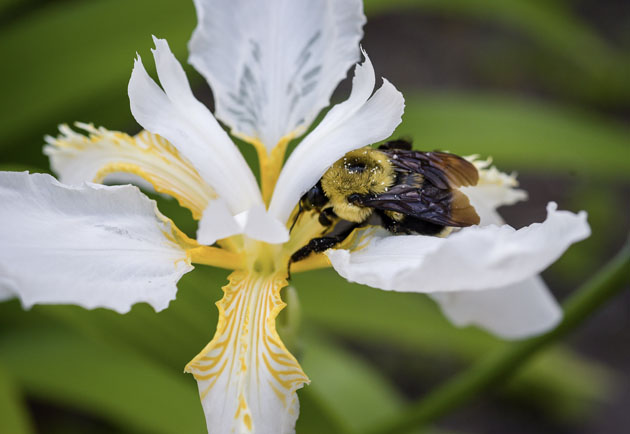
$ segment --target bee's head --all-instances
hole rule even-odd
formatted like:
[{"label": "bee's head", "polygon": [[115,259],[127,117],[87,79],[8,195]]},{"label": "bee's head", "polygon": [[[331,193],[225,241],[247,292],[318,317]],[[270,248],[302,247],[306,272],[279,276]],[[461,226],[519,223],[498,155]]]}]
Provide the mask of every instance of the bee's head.
[{"label": "bee's head", "polygon": [[395,178],[394,170],[387,156],[383,153],[370,147],[366,147],[350,152],[335,163],[324,175],[321,180],[321,187],[333,206],[335,213],[342,219],[359,223],[369,216],[371,209],[355,205],[349,200],[349,196],[358,194],[362,195],[383,193],[394,184]]}]

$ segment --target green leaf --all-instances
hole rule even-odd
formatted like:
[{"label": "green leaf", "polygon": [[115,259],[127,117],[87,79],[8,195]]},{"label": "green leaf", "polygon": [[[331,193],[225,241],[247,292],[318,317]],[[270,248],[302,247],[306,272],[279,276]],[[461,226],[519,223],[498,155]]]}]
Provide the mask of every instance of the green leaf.
[{"label": "green leaf", "polygon": [[25,0],[0,0],[0,19],[4,19],[6,15],[10,13],[18,8],[21,8],[28,5],[29,1]]},{"label": "green leaf", "polygon": [[326,340],[311,333],[304,340],[304,352],[301,361],[302,366],[312,381],[311,385],[305,387],[305,392],[316,394],[325,403],[329,411],[344,429],[344,432],[359,432],[364,431],[375,423],[395,416],[405,403],[396,390],[385,377],[366,362]]},{"label": "green leaf", "polygon": [[[392,293],[352,284],[344,281],[329,270],[294,275],[294,285],[299,291],[305,321],[322,330],[368,345],[386,345],[439,360],[448,359],[452,364],[463,366],[471,364],[488,352],[502,347],[507,344],[475,328],[458,329],[449,324],[431,300],[421,294]],[[556,416],[563,417],[572,410],[574,415],[610,395],[614,378],[612,372],[566,349],[553,348],[542,354],[540,360],[525,367],[521,373],[511,382],[507,391],[513,395],[532,402]],[[406,367],[411,378],[421,378],[430,382],[437,369],[412,365]]]},{"label": "green leaf", "polygon": [[124,315],[106,309],[87,310],[74,306],[38,306],[33,310],[57,321],[89,338],[117,345],[122,345],[166,365],[174,372],[181,372],[184,367],[211,339],[215,331],[218,318],[216,303],[222,296],[221,287],[227,283],[226,277],[227,271],[197,265],[195,270],[185,275],[179,282],[177,298],[164,311],[157,313],[146,304],[135,305],[129,313]]},{"label": "green leaf", "polygon": [[24,404],[23,398],[18,388],[8,372],[5,370],[4,366],[0,364],[0,432],[15,434],[29,434],[34,433],[34,431]]},{"label": "green leaf", "polygon": [[522,99],[480,94],[444,92],[446,93],[407,94],[405,112],[402,123],[394,135],[413,137],[416,149],[442,149],[465,155],[470,154],[479,154],[483,157],[492,156],[501,170],[523,169],[595,176],[608,179],[630,179],[630,129],[626,126],[603,118],[595,114],[570,108]]},{"label": "green leaf", "polygon": [[[385,376],[386,372],[380,372],[368,361],[346,350],[340,345],[311,330],[304,335],[304,352],[301,363],[313,383],[300,390],[301,412],[297,427],[297,433],[345,433],[366,432],[372,427],[396,416],[406,407],[406,401]],[[447,431],[432,429],[412,431],[427,434],[447,434]]]},{"label": "green leaf", "polygon": [[[146,52],[152,47],[151,34],[167,38],[174,53],[183,61],[187,54],[186,43],[195,25],[193,2],[182,3],[165,0],[112,0],[84,2],[52,2],[30,13],[27,19],[17,21],[0,29],[0,54],[5,61],[3,65],[3,97],[0,101],[0,126],[3,132],[0,147],[10,148],[43,145],[42,135],[55,133],[57,124],[79,120],[105,125],[113,129],[124,129],[133,123],[129,108],[127,86],[136,51]],[[45,161],[43,156],[36,160],[41,163]],[[148,60],[147,67],[151,67],[153,62]]]},{"label": "green leaf", "polygon": [[46,330],[15,330],[4,333],[0,338],[0,361],[30,395],[60,404],[64,404],[108,420],[111,424],[142,431],[164,434],[195,433],[206,433],[206,427],[194,379],[182,373],[157,365],[150,359],[125,351],[120,347],[83,338],[62,330],[50,327]]},{"label": "green leaf", "polygon": [[478,0],[473,2],[465,0],[365,0],[365,9],[367,14],[374,14],[407,10],[437,11],[451,16],[456,15],[473,17],[483,21],[493,21],[521,31],[540,43],[544,47],[548,47],[573,58],[585,68],[595,68],[596,59],[602,61],[612,54],[605,41],[598,35],[567,6],[561,2],[546,0]]}]

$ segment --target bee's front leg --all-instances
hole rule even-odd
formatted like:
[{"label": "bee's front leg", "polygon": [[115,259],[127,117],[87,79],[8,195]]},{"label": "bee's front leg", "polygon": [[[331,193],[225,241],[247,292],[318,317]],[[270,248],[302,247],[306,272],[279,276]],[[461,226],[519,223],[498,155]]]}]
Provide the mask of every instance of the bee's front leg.
[{"label": "bee's front leg", "polygon": [[307,258],[312,253],[321,253],[337,245],[345,240],[352,232],[356,228],[361,226],[361,224],[352,223],[342,231],[334,235],[315,238],[311,239],[307,244],[292,254],[288,263],[288,268],[289,280],[290,278],[290,268],[292,263],[300,261]]},{"label": "bee's front leg", "polygon": [[319,215],[318,220],[321,225],[327,227],[331,226],[338,217],[331,206],[322,210]]}]

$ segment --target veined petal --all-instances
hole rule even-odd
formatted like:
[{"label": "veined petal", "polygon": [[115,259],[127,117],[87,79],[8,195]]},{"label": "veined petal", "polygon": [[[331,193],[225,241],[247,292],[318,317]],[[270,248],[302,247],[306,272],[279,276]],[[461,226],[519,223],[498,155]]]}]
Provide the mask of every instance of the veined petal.
[{"label": "veined petal", "polygon": [[134,303],[147,302],[157,310],[162,310],[175,298],[177,280],[191,269],[184,240],[172,223],[158,212],[155,203],[133,186],[109,187],[95,184],[72,187],[63,185],[49,175],[0,171],[0,254],[0,284],[14,291],[27,308],[37,303],[52,304],[77,304],[87,308],[106,307],[122,313],[127,312]]},{"label": "veined petal", "polygon": [[220,315],[215,336],[205,349],[187,365],[186,370],[194,375],[197,381],[208,427],[209,433],[234,433],[279,434],[294,433],[299,407],[296,391],[309,381],[296,360],[287,350],[276,332],[275,317],[286,304],[280,299],[279,290],[287,284],[286,280],[278,276],[264,276],[238,271],[229,276],[230,283],[223,288],[224,296],[217,304]]},{"label": "veined petal", "polygon": [[584,211],[576,215],[567,211],[558,211],[555,202],[547,206],[547,219],[542,223],[536,223],[518,230],[506,225],[502,226],[468,227],[445,238],[416,235],[400,236],[388,236],[373,240],[365,247],[355,252],[344,250],[329,250],[327,254],[333,266],[340,275],[348,280],[387,290],[430,293],[444,291],[483,290],[502,287],[518,283],[536,275],[560,257],[570,245],[589,236],[590,230]]},{"label": "veined petal", "polygon": [[318,126],[305,138],[289,157],[281,173],[269,207],[269,213],[286,223],[290,214],[302,195],[317,182],[330,166],[349,151],[377,142],[390,136],[400,122],[404,109],[404,97],[391,83],[384,79],[383,84],[371,97],[375,83],[374,69],[365,51],[365,62],[356,66],[351,94],[348,100],[333,107]]},{"label": "veined petal", "polygon": [[255,204],[262,202],[256,181],[245,160],[227,134],[220,126],[207,108],[194,97],[182,67],[171,52],[165,40],[154,39],[156,47],[153,51],[157,70],[164,91],[149,77],[139,57],[136,60],[128,88],[132,112],[137,121],[146,129],[167,139],[192,163],[202,177],[228,204],[233,214],[245,211]]},{"label": "veined petal", "polygon": [[479,180],[477,185],[472,187],[463,187],[459,189],[466,194],[480,218],[480,225],[484,226],[492,224],[501,226],[504,222],[496,210],[501,206],[512,205],[517,202],[522,201],[527,199],[527,192],[516,188],[518,186],[518,182],[514,174],[508,174],[501,172],[493,166],[490,166],[492,160],[478,160],[473,157],[467,158],[477,167],[479,174]]},{"label": "veined petal", "polygon": [[505,339],[520,339],[539,334],[551,329],[557,325],[562,317],[562,310],[540,277],[534,276],[523,281],[500,288],[476,291],[459,291],[436,293],[430,295],[439,304],[446,317],[457,326],[475,325],[485,329]]},{"label": "veined petal", "polygon": [[[224,201],[233,217],[241,214],[262,203],[262,198],[255,179],[243,157],[229,137],[206,107],[194,98],[183,69],[170,50],[165,40],[154,38],[156,47],[153,51],[158,75],[164,91],[149,77],[140,59],[136,60],[129,85],[129,93],[132,113],[136,119],[144,128],[169,140],[194,166],[202,177]],[[280,243],[288,240],[288,231],[284,230],[280,237],[264,240],[270,242]],[[215,234],[207,234],[201,231],[198,237],[213,240]],[[206,216],[205,212],[201,219],[222,220],[222,216]],[[238,224],[245,230],[250,226],[246,224]],[[210,228],[209,224],[203,223],[202,228]],[[273,230],[281,223],[275,222]],[[256,234],[249,234],[252,238],[256,238]],[[269,233],[278,233],[275,229]]]},{"label": "veined petal", "polygon": [[212,88],[215,100],[217,117],[231,127],[233,133],[251,141],[261,141],[269,152],[285,136],[298,136],[305,132],[320,110],[329,104],[330,96],[347,71],[359,58],[358,44],[362,36],[362,29],[365,19],[361,0],[271,0],[255,2],[243,0],[195,0],[199,23],[190,42],[190,62],[208,81]]},{"label": "veined petal", "polygon": [[86,124],[77,123],[78,127],[87,132],[89,136],[77,133],[65,125],[60,126],[61,135],[57,138],[47,137],[47,144],[44,149],[44,153],[49,156],[52,168],[58,175],[61,182],[70,185],[78,185],[88,182],[102,183],[109,175],[124,172],[139,176],[150,183],[156,191],[170,195],[176,198],[182,206],[190,209],[196,219],[200,218],[211,199],[215,198],[216,194],[212,189],[200,176],[191,163],[180,155],[176,148],[160,136],[144,131],[133,137],[124,133],[111,131]]}]

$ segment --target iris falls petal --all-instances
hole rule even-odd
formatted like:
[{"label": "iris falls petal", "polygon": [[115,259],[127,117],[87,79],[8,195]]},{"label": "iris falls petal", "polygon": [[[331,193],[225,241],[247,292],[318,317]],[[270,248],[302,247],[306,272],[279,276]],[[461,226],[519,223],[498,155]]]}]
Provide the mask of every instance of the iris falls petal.
[{"label": "iris falls petal", "polygon": [[109,187],[91,184],[73,187],[65,186],[48,175],[11,172],[0,172],[0,247],[0,286],[14,292],[27,308],[37,303],[54,304],[72,303],[89,308],[104,307],[126,313],[134,303],[147,302],[157,310],[163,310],[175,298],[177,282],[182,275],[192,269],[187,252],[187,240],[172,223],[158,212],[155,203],[133,186]]},{"label": "iris falls petal", "polygon": [[229,284],[223,288],[224,296],[217,304],[220,316],[216,332],[208,346],[186,366],[186,370],[196,377],[207,422],[209,433],[234,433],[279,434],[294,433],[299,407],[296,391],[309,381],[296,360],[287,350],[276,332],[275,318],[285,305],[280,298],[279,292],[287,283],[282,273],[269,275],[253,274],[243,271],[236,271],[229,277]]},{"label": "iris falls petal", "polygon": [[570,245],[589,236],[590,232],[585,213],[574,214],[567,211],[558,211],[556,203],[550,203],[547,208],[547,219],[542,223],[536,223],[518,230],[506,225],[502,226],[468,227],[445,238],[416,235],[386,237],[374,240],[364,248],[355,252],[344,250],[329,250],[327,254],[335,270],[348,280],[387,290],[430,293],[444,291],[483,290],[502,287],[518,283],[539,273],[560,257]]}]

